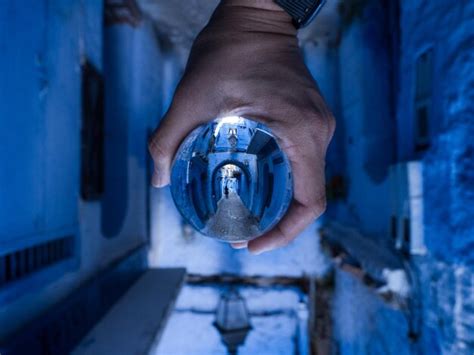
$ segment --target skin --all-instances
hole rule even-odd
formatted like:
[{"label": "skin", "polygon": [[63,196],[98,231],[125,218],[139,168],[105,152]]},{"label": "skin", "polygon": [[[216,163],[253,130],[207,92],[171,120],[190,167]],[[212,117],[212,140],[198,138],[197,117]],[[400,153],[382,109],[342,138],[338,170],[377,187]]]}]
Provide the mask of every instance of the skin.
[{"label": "skin", "polygon": [[247,243],[234,243],[233,248],[248,248],[250,252],[257,254],[287,245],[310,224],[324,212],[326,206],[324,169],[326,151],[335,128],[335,121],[319,91],[316,83],[305,66],[298,45],[295,29],[288,14],[270,0],[223,0],[215,11],[208,24],[197,37],[193,45],[185,73],[176,90],[171,106],[149,142],[149,149],[155,165],[152,183],[156,188],[169,185],[172,160],[181,142],[194,128],[215,118],[231,115],[244,116],[266,124],[276,136],[281,147],[286,153],[291,163],[294,179],[294,199],[287,213],[275,228],[258,238]]}]

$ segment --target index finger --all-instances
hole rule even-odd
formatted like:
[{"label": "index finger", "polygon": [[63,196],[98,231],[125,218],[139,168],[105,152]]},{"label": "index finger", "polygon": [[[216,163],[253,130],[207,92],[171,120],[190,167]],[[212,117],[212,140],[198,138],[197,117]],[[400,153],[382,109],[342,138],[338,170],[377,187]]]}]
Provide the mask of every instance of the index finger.
[{"label": "index finger", "polygon": [[292,145],[284,144],[284,148],[290,161],[294,178],[294,198],[287,212],[280,222],[271,230],[248,244],[249,251],[257,254],[284,246],[293,240],[310,224],[324,212],[326,206],[325,187],[325,165],[324,154],[314,141],[307,138],[304,148],[300,145]]},{"label": "index finger", "polygon": [[309,225],[318,217],[323,213],[323,208],[318,215],[314,209],[306,206],[295,200],[294,199],[287,213],[277,225],[271,230],[260,237],[249,242],[248,244],[248,248],[251,253],[258,254],[285,246],[292,241]]}]

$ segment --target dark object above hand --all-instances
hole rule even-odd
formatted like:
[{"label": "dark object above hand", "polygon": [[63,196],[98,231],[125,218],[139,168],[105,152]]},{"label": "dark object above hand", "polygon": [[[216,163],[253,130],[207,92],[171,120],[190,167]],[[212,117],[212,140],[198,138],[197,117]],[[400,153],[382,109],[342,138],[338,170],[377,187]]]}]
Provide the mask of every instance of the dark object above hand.
[{"label": "dark object above hand", "polygon": [[280,6],[291,16],[293,24],[297,29],[305,26],[309,24],[317,15],[324,4],[326,0],[274,0]]}]

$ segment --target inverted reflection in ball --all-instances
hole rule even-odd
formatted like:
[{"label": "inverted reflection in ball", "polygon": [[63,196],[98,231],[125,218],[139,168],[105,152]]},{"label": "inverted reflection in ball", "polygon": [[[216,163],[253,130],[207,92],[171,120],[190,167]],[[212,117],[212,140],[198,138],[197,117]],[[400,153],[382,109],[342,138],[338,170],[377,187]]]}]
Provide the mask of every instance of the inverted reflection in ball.
[{"label": "inverted reflection in ball", "polygon": [[286,155],[280,148],[275,138],[265,125],[242,117],[225,117],[196,128],[182,143],[175,158],[171,178],[171,191],[175,204],[185,220],[204,235],[228,242],[247,241],[255,238],[272,228],[284,215],[291,201],[293,192],[291,169]]}]

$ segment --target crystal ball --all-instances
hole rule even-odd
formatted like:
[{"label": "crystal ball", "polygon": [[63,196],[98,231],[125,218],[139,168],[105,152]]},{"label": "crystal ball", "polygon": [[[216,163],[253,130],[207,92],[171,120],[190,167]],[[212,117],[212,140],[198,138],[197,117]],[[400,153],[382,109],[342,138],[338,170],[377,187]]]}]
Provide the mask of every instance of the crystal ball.
[{"label": "crystal ball", "polygon": [[287,211],[293,195],[293,183],[291,169],[288,158],[267,126],[247,118],[233,116],[216,119],[193,130],[181,144],[175,157],[171,174],[171,191],[173,199],[184,220],[203,235],[227,242],[239,242],[251,240],[263,234],[275,226]]}]

